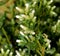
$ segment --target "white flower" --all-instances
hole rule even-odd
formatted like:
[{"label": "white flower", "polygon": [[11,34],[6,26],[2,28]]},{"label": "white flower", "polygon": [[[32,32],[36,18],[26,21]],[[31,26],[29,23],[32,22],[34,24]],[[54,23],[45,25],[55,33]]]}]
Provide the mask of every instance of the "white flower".
[{"label": "white flower", "polygon": [[55,6],[53,6],[52,9],[53,10],[57,7]]},{"label": "white flower", "polygon": [[49,9],[52,7],[50,5],[46,7]]},{"label": "white flower", "polygon": [[58,26],[54,25],[52,28],[53,32],[57,31],[56,30],[56,27]]},{"label": "white flower", "polygon": [[29,32],[33,35],[35,35],[35,32],[31,31]]},{"label": "white flower", "polygon": [[50,44],[51,40],[47,39],[45,39],[46,45],[49,49],[51,47]]},{"label": "white flower", "polygon": [[19,11],[20,11],[20,8],[18,7],[15,8]]},{"label": "white flower", "polygon": [[58,23],[60,23],[60,20],[58,20]]},{"label": "white flower", "polygon": [[27,15],[21,14],[21,16],[25,18],[26,16]]},{"label": "white flower", "polygon": [[1,53],[4,54],[4,51],[2,47],[1,49]]},{"label": "white flower", "polygon": [[48,46],[49,50],[51,47],[50,43]]},{"label": "white flower", "polygon": [[16,42],[20,42],[20,40],[16,40]]},{"label": "white flower", "polygon": [[35,12],[35,10],[32,10],[32,14],[36,13]]},{"label": "white flower", "polygon": [[24,36],[24,34],[21,30],[20,33],[20,34]]},{"label": "white flower", "polygon": [[47,3],[50,4],[54,1],[52,0],[51,0]]},{"label": "white flower", "polygon": [[33,4],[34,6],[36,4],[36,0]]},{"label": "white flower", "polygon": [[18,40],[17,38],[16,42],[19,42],[17,43],[22,42],[24,41],[22,40]]},{"label": "white flower", "polygon": [[8,49],[6,52],[6,54],[8,54],[10,50]]},{"label": "white flower", "polygon": [[26,3],[25,6],[26,6],[25,10],[26,14],[29,10],[29,3]]},{"label": "white flower", "polygon": [[16,18],[20,18],[20,16],[18,15],[16,15]]},{"label": "white flower", "polygon": [[24,30],[28,30],[26,29],[28,28],[22,25],[19,26]]},{"label": "white flower", "polygon": [[16,49],[16,56],[21,56],[21,55]]},{"label": "white flower", "polygon": [[26,28],[22,25],[20,25],[21,28]]},{"label": "white flower", "polygon": [[59,26],[60,24],[60,18],[57,22],[56,26]]},{"label": "white flower", "polygon": [[13,56],[13,52],[10,52],[9,56]]},{"label": "white flower", "polygon": [[21,13],[25,12],[24,11],[22,8],[16,7],[16,11],[17,10]]},{"label": "white flower", "polygon": [[27,3],[25,5],[27,9],[29,7],[29,3]]}]

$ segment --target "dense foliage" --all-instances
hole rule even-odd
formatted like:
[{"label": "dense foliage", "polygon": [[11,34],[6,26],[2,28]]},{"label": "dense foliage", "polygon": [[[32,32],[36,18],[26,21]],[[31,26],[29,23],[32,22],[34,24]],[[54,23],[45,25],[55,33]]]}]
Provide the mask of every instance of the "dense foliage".
[{"label": "dense foliage", "polygon": [[0,56],[60,56],[60,11],[59,13],[60,9],[60,0],[3,0],[5,1],[1,0],[0,3]]}]

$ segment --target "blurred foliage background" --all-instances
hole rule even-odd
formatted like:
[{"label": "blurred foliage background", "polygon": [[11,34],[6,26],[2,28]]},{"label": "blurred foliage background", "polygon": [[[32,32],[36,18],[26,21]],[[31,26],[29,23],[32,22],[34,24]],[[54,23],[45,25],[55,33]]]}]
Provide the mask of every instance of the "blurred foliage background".
[{"label": "blurred foliage background", "polygon": [[60,56],[60,0],[0,0],[0,56]]}]

